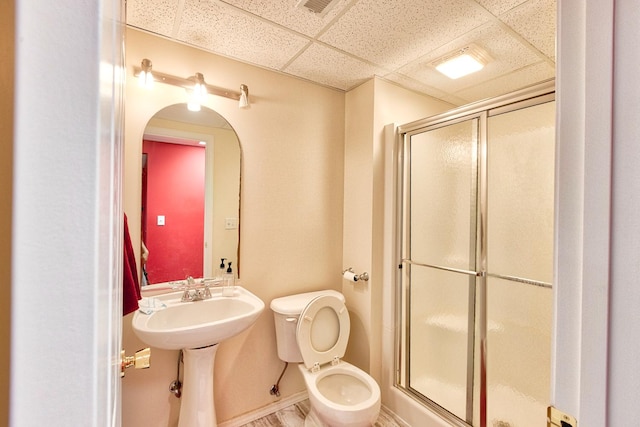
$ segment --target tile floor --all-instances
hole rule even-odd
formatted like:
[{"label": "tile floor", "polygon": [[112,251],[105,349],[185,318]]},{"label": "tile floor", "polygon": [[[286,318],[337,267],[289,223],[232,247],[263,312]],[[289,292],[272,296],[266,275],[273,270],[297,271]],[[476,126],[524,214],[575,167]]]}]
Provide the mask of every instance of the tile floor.
[{"label": "tile floor", "polygon": [[[242,427],[304,427],[304,419],[309,410],[309,401],[306,399],[298,403],[294,404],[279,411],[268,415],[252,422],[243,425]],[[407,427],[407,425],[397,420],[390,414],[386,412],[383,408],[378,419],[373,427]]]}]

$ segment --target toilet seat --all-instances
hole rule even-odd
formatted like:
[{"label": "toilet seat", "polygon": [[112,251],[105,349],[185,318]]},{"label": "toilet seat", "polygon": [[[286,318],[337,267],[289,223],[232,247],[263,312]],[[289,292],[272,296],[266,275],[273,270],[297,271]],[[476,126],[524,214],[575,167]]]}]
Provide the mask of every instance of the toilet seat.
[{"label": "toilet seat", "polygon": [[340,299],[332,295],[322,295],[313,299],[303,310],[298,321],[296,334],[298,345],[305,367],[310,370],[315,371],[319,370],[320,366],[330,362],[335,365],[345,354],[350,331],[350,320],[347,308]]}]

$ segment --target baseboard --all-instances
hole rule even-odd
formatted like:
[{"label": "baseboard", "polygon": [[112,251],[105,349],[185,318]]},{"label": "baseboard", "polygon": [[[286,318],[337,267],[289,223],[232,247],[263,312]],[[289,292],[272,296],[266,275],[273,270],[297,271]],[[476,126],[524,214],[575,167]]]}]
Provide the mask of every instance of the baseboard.
[{"label": "baseboard", "polygon": [[279,400],[256,410],[244,414],[226,421],[218,424],[218,427],[239,427],[246,424],[266,416],[300,402],[308,398],[308,392],[303,391]]}]

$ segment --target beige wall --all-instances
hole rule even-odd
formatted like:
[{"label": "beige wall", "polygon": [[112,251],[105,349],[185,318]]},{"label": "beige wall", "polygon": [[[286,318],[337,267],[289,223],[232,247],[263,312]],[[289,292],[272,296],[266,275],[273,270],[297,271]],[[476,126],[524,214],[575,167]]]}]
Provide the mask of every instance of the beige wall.
[{"label": "beige wall", "polygon": [[[124,181],[124,208],[129,217],[134,241],[139,239],[141,138],[146,123],[156,111],[165,106],[186,100],[184,90],[157,83],[152,93],[139,89],[132,75],[132,66],[138,66],[143,58],[150,58],[156,71],[187,77],[201,71],[209,84],[238,90],[241,83],[249,85],[252,107],[241,111],[236,101],[210,95],[206,105],[224,116],[237,132],[242,146],[241,284],[265,301],[267,308],[252,329],[221,344],[216,360],[215,375],[216,408],[219,422],[274,402],[269,392],[284,364],[277,357],[272,313],[267,306],[273,298],[288,294],[324,288],[340,289],[340,270],[342,266],[343,165],[344,145],[344,93],[223,58],[133,30],[128,30],[126,42],[127,68]],[[180,401],[167,391],[176,374],[177,352],[153,349],[150,369],[127,373],[123,381],[123,426],[128,427],[140,425],[175,425]],[[304,386],[298,370],[291,366],[280,383],[282,398],[303,391]],[[131,332],[131,315],[124,318],[123,332],[124,347],[129,354],[144,346]]]},{"label": "beige wall", "polygon": [[[344,200],[343,269],[352,268],[357,275],[366,271],[371,274],[372,191],[373,129],[374,81],[371,80],[346,94],[345,137],[345,165]],[[372,277],[368,282],[359,281],[354,283],[343,280],[341,290],[345,296],[351,319],[351,334],[345,358],[369,373],[372,333],[376,333],[371,324],[371,287],[375,286],[376,278]]]},{"label": "beige wall", "polygon": [[3,289],[3,296],[0,300],[0,426],[8,426],[10,365],[11,295],[11,247],[12,243],[11,234],[12,215],[11,210],[12,205],[13,135],[14,67],[14,2],[10,0],[3,4],[3,12],[0,16],[0,67],[0,119],[0,150],[2,154],[0,158],[0,237],[0,282],[4,284]]},{"label": "beige wall", "polygon": [[382,366],[382,311],[383,306],[382,289],[384,197],[384,126],[391,123],[402,124],[433,115],[450,109],[455,106],[404,89],[381,78],[375,78],[346,94],[345,137],[345,157],[343,262],[344,268],[353,267],[356,273],[368,272],[371,278],[368,282],[343,282],[342,291],[346,297],[352,320],[351,338],[346,358],[373,375],[381,385],[382,371],[390,367]]}]

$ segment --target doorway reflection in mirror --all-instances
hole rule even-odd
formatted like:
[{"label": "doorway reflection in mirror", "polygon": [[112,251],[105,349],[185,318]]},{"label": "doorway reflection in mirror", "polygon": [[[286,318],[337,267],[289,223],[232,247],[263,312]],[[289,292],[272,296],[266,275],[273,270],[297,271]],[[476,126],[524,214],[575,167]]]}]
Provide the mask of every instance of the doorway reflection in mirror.
[{"label": "doorway reflection in mirror", "polygon": [[187,277],[213,277],[217,259],[226,258],[236,266],[236,274],[239,274],[239,218],[241,149],[237,135],[228,122],[216,112],[205,107],[198,112],[188,111],[186,104],[176,104],[163,109],[154,115],[147,125],[143,136],[141,217],[142,240],[148,249],[148,258],[145,265],[147,284],[154,284],[185,279]]}]

